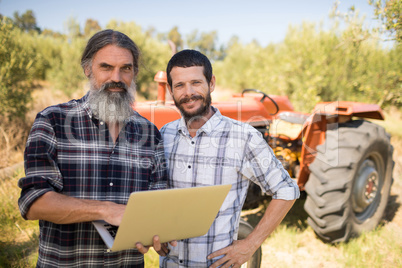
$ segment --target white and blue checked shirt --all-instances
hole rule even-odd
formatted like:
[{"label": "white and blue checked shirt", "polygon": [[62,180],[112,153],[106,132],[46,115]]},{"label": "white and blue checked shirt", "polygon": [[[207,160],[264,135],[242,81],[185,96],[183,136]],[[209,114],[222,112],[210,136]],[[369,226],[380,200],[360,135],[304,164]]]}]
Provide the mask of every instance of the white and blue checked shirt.
[{"label": "white and blue checked shirt", "polygon": [[273,154],[272,150],[256,129],[247,124],[236,121],[221,115],[220,111],[214,108],[215,113],[197,132],[194,138],[190,136],[183,118],[167,124],[160,130],[164,140],[165,154],[169,168],[170,188],[181,188],[222,184],[232,184],[232,187],[208,233],[203,236],[179,241],[176,247],[169,246],[170,250],[169,256],[160,258],[160,267],[207,267],[221,257],[208,261],[207,256],[216,251],[230,245],[237,237],[241,210],[245,200],[250,180],[260,186],[263,191],[277,199],[292,200],[299,197],[299,188]]}]

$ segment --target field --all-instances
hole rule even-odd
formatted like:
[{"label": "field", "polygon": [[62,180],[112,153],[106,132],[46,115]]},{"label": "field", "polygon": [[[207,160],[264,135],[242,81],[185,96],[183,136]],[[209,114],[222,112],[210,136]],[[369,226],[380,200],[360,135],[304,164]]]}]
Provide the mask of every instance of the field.
[{"label": "field", "polygon": [[[307,224],[307,216],[303,209],[304,199],[298,200],[277,230],[266,240],[262,246],[263,252],[262,267],[396,267],[402,267],[402,211],[401,207],[402,199],[402,114],[395,110],[389,110],[386,116],[387,120],[381,123],[392,135],[392,143],[395,149],[393,158],[395,162],[394,175],[394,181],[387,209],[383,221],[377,229],[347,243],[332,245],[324,243],[315,236],[314,232]],[[23,176],[23,170],[20,168],[10,176],[0,176],[0,200],[1,204],[0,227],[0,267],[34,267],[37,259],[38,231],[37,222],[25,221],[20,216],[17,205],[17,201],[20,193],[17,184],[18,179]],[[245,212],[245,217],[254,225],[260,218],[266,205],[256,210]],[[151,250],[146,256],[146,267],[158,267],[158,258],[155,252]],[[36,102],[34,110],[39,110],[49,102],[43,99],[48,94],[43,91],[40,95],[41,102]],[[22,151],[18,151],[14,159],[21,159]],[[60,102],[57,98],[49,101],[55,103]]]}]

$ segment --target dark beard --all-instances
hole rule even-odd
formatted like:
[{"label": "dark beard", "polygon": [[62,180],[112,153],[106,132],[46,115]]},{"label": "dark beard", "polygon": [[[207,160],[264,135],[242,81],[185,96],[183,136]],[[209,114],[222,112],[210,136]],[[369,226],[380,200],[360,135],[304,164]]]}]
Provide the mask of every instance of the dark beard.
[{"label": "dark beard", "polygon": [[[135,100],[134,94],[136,86],[133,80],[130,87],[125,84],[121,82],[116,83],[112,82],[103,84],[100,88],[96,88],[94,81],[91,80],[90,83],[89,103],[93,113],[98,119],[108,123],[119,123],[123,122],[133,114],[133,110],[132,106]],[[107,90],[111,88],[120,88],[124,90],[121,92],[111,92]]]},{"label": "dark beard", "polygon": [[[182,99],[178,102],[177,100],[173,98],[174,102],[176,106],[180,111],[182,115],[186,122],[202,120],[205,115],[207,115],[210,109],[212,100],[211,99],[210,89],[208,92],[205,98],[203,96],[199,95],[195,95],[190,97],[186,97]],[[203,101],[201,106],[195,111],[190,113],[185,111],[183,107],[182,108],[182,104],[192,100],[201,100]]]}]

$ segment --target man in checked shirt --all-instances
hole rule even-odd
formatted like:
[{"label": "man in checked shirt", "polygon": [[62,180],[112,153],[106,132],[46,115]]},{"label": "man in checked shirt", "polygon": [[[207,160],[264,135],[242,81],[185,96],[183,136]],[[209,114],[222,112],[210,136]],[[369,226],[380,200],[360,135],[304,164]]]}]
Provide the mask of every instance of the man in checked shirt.
[{"label": "man in checked shirt", "polygon": [[[210,61],[202,54],[193,50],[183,50],[172,57],[167,66],[168,87],[176,105],[181,112],[182,118],[166,125],[161,130],[165,147],[165,153],[169,168],[169,185],[174,188],[179,188],[220,184],[233,184],[231,189],[208,233],[201,237],[178,241],[177,247],[169,246],[170,251],[166,256],[165,251],[160,251],[160,267],[239,267],[251,258],[253,254],[279,224],[292,206],[294,202],[299,196],[299,188],[275,157],[271,149],[258,131],[249,125],[222,116],[218,109],[211,106],[211,93],[215,87],[215,78]],[[246,197],[248,186],[250,181],[259,185],[263,191],[274,197],[267,208],[263,217],[252,233],[245,240],[236,240],[237,236],[241,210]],[[140,248],[140,252],[146,252],[146,248]]]},{"label": "man in checked shirt", "polygon": [[28,139],[24,156],[26,177],[20,179],[19,184],[22,190],[19,205],[22,217],[29,220],[39,220],[40,229],[38,267],[144,267],[143,255],[135,249],[116,252],[108,252],[107,248],[90,221],[104,220],[110,224],[119,226],[129,197],[131,192],[167,188],[167,174],[163,145],[160,133],[154,125],[131,109],[134,99],[135,81],[138,71],[139,49],[131,39],[122,33],[111,30],[105,30],[95,34],[89,41],[83,53],[81,62],[85,75],[89,78],[90,90],[83,98],[47,108],[37,115]]}]

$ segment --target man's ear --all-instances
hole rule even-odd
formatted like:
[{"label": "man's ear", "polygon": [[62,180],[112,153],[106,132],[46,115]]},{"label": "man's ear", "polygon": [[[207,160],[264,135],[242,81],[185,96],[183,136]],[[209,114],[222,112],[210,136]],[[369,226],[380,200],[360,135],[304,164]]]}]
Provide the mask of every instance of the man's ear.
[{"label": "man's ear", "polygon": [[173,93],[171,87],[169,83],[167,83],[167,87],[169,92],[172,97],[173,95]]},{"label": "man's ear", "polygon": [[210,92],[213,92],[215,88],[216,79],[214,75],[213,74],[210,82]]},{"label": "man's ear", "polygon": [[84,68],[84,73],[87,78],[89,78],[89,77],[91,73],[90,69],[88,66]]}]

